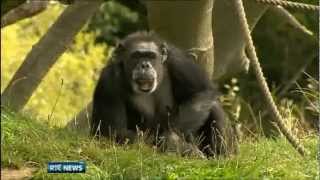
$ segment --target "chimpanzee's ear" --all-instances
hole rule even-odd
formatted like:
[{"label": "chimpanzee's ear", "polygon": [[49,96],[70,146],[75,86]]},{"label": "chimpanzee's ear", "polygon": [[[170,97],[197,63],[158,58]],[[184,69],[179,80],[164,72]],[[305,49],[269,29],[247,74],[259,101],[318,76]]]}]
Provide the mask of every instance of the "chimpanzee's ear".
[{"label": "chimpanzee's ear", "polygon": [[124,52],[125,48],[123,44],[123,42],[119,41],[117,43],[116,41],[116,46],[114,52],[115,55],[119,55],[119,53]]},{"label": "chimpanzee's ear", "polygon": [[163,63],[167,60],[168,56],[168,47],[166,43],[165,42],[160,45],[161,57],[161,62]]},{"label": "chimpanzee's ear", "polygon": [[111,60],[113,60],[115,62],[122,64],[122,58],[120,57],[122,53],[123,54],[125,50],[124,44],[123,46],[123,42],[119,41],[116,41],[116,44],[114,49],[112,53]]},{"label": "chimpanzee's ear", "polygon": [[111,54],[111,59],[110,59],[111,61],[110,62],[117,64],[122,68],[123,68],[123,58],[121,58],[121,54],[123,54],[125,50],[123,43],[120,41],[116,41],[116,44]]}]

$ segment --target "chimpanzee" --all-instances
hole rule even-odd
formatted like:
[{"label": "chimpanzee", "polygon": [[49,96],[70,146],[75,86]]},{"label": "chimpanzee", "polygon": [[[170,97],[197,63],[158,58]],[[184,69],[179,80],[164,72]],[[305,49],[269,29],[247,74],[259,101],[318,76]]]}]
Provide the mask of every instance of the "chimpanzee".
[{"label": "chimpanzee", "polygon": [[201,139],[197,145],[200,151],[209,156],[222,154],[226,154],[228,150],[229,139],[232,134],[228,133],[230,128],[222,108],[217,99],[218,92],[208,78],[204,70],[192,60],[192,56],[158,37],[155,33],[142,31],[134,33],[129,35],[120,42],[114,51],[113,56],[109,63],[103,70],[101,74],[94,93],[93,102],[93,108],[91,124],[91,134],[109,137],[114,137],[118,143],[122,143],[126,140],[133,141],[137,134],[137,128],[143,132],[147,131],[158,137],[171,137],[172,133],[177,136],[184,139],[188,143],[194,142],[196,138]]}]

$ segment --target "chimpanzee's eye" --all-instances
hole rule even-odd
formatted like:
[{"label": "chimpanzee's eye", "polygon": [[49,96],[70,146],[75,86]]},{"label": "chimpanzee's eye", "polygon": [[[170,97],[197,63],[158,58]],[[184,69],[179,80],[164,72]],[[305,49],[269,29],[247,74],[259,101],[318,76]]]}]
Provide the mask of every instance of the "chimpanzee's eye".
[{"label": "chimpanzee's eye", "polygon": [[147,53],[146,56],[150,59],[155,59],[156,58],[156,54],[153,52],[145,52]]},{"label": "chimpanzee's eye", "polygon": [[156,57],[156,53],[155,53],[151,51],[136,51],[131,54],[131,58],[136,59],[142,58],[155,59]]},{"label": "chimpanzee's eye", "polygon": [[137,51],[136,51],[131,54],[131,58],[136,59],[141,58],[139,57],[143,57],[142,56],[141,52]]}]

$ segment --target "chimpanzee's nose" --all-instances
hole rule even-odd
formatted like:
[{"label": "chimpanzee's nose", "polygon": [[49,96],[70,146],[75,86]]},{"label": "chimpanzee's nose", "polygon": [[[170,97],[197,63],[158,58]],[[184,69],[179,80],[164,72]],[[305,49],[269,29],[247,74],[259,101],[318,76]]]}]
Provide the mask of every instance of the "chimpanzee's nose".
[{"label": "chimpanzee's nose", "polygon": [[144,61],[143,63],[142,61],[141,68],[143,69],[147,69],[151,68],[151,66],[150,62],[148,62]]}]

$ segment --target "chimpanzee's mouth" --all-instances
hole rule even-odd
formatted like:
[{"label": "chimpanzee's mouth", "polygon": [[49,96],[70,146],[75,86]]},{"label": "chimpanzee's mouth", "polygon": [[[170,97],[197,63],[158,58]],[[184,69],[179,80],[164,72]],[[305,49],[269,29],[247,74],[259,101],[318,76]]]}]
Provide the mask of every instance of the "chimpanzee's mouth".
[{"label": "chimpanzee's mouth", "polygon": [[138,86],[139,90],[143,91],[144,92],[149,92],[153,89],[154,83],[154,79],[138,79],[135,81]]}]

